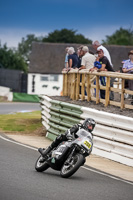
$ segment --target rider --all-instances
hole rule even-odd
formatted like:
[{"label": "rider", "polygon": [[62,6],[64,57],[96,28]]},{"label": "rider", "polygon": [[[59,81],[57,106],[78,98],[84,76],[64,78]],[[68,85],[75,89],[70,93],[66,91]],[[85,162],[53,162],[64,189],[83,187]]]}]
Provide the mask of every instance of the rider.
[{"label": "rider", "polygon": [[51,150],[59,145],[62,141],[66,141],[71,140],[73,137],[76,138],[79,136],[76,136],[77,131],[82,128],[88,131],[88,132],[92,132],[94,128],[96,123],[95,122],[92,118],[88,118],[84,120],[83,124],[77,124],[72,127],[73,128],[68,129],[65,133],[58,136],[55,140],[56,141],[53,141],[51,145],[45,149],[39,148],[38,150],[41,154],[43,158],[39,160],[41,161],[39,162],[43,162],[45,161],[45,157]]}]

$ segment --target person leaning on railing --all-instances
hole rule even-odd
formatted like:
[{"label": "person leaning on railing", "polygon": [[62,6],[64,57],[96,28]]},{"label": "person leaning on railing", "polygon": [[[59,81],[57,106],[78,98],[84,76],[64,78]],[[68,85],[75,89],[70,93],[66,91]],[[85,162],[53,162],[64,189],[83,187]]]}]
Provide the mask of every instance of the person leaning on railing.
[{"label": "person leaning on railing", "polygon": [[82,53],[83,57],[82,55],[81,66],[79,69],[79,70],[84,69],[89,69],[93,67],[94,62],[96,59],[96,57],[90,53],[89,52],[89,48],[87,46],[83,46],[81,52],[82,50],[83,55]]},{"label": "person leaning on railing", "polygon": [[[133,50],[131,50],[131,52],[130,50],[128,54],[129,58],[129,59],[125,61],[124,62],[122,70],[124,73],[133,74]],[[133,92],[133,80],[128,80],[128,84],[129,90],[132,90]],[[133,100],[132,100],[131,104],[133,105]],[[133,95],[132,98],[133,99]]]},{"label": "person leaning on railing", "polygon": [[73,69],[77,68],[78,62],[78,56],[73,47],[70,47],[68,50],[68,66],[71,70],[72,67]]},{"label": "person leaning on railing", "polygon": [[[105,55],[104,57],[104,53],[102,49],[101,49],[97,51],[98,55],[98,57],[97,57],[95,62],[94,63],[94,67],[89,70],[92,72],[95,70],[99,72],[102,71],[108,71],[115,72],[112,66],[111,66],[109,61]],[[105,77],[101,76],[103,77],[100,77],[101,85],[106,86],[106,84]],[[105,90],[100,90],[100,95],[102,99],[105,99]],[[111,90],[110,95],[110,100],[113,100],[114,98],[114,94]],[[110,80],[110,86],[113,87],[113,84],[114,80],[112,77]]]},{"label": "person leaning on railing", "polygon": [[104,53],[104,57],[105,55],[109,61],[111,66],[113,67],[112,60],[111,62],[111,57],[109,52],[104,46],[99,43],[99,41],[95,41],[93,42],[92,43],[92,47],[97,51],[101,49],[102,49]]},{"label": "person leaning on railing", "polygon": [[65,52],[66,50],[65,61],[65,69],[69,68],[68,67],[68,51],[69,47],[66,47]]},{"label": "person leaning on railing", "polygon": [[[94,63],[94,62],[96,59],[96,58],[93,54],[89,52],[89,48],[86,46],[82,46],[80,53],[82,57],[81,62],[81,64],[79,68],[77,69],[79,70],[86,69],[90,70],[89,69],[93,67]],[[91,83],[94,82],[94,81],[96,77],[95,75],[91,75],[90,77],[90,81]],[[87,94],[85,89],[85,96]],[[82,81],[82,79],[79,80]]]}]

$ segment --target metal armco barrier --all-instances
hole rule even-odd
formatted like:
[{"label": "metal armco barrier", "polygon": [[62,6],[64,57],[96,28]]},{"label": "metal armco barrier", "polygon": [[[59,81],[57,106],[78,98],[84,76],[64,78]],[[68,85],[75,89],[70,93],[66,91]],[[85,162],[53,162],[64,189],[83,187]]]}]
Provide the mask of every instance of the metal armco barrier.
[{"label": "metal armco barrier", "polygon": [[50,99],[50,98],[44,95],[40,96],[40,100],[42,111],[42,124],[46,127],[47,131],[47,135],[45,136],[52,140],[53,140],[60,134],[64,133],[67,129],[71,127],[75,124],[80,123],[86,118],[94,118],[97,124],[93,132],[94,136],[94,147],[92,153],[112,160],[125,164],[129,166],[133,166],[133,118],[127,117],[122,116],[104,112],[89,108],[83,107],[73,104],[63,102]]},{"label": "metal armco barrier", "polygon": [[87,117],[88,115],[93,118],[97,121],[97,123],[105,125],[112,127],[118,128],[122,130],[128,130],[133,132],[133,118],[128,117],[114,114],[101,111],[97,111],[99,110],[84,107],[80,108],[82,109],[83,113],[81,116],[83,119]]}]

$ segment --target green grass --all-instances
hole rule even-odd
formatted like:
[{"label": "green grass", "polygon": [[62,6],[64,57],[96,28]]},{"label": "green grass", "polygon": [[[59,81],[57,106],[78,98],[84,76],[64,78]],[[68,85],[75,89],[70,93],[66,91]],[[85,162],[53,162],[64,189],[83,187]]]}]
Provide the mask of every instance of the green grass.
[{"label": "green grass", "polygon": [[4,115],[0,115],[0,131],[6,133],[14,133],[31,134],[37,134],[44,131],[44,128],[41,122],[41,112],[39,111],[33,111],[35,112],[21,113],[10,114]]}]

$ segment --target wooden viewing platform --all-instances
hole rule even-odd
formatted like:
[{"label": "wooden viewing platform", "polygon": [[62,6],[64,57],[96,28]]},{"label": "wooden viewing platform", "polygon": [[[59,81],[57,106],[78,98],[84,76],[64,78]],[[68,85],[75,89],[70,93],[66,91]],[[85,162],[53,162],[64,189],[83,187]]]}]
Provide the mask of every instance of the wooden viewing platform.
[{"label": "wooden viewing platform", "polygon": [[[125,80],[133,80],[133,74],[129,74],[114,72],[102,71],[104,72],[90,72],[86,69],[78,71],[78,69],[72,69],[68,72],[64,71],[62,71],[63,77],[63,96],[68,96],[73,100],[80,100],[78,99],[90,101],[95,101],[97,105],[100,101],[102,103],[106,106],[111,105],[118,106],[122,109],[126,108],[131,109],[133,109],[133,105],[132,105],[125,103],[125,101],[124,94],[128,94],[133,95],[133,91],[129,90],[125,88]],[[116,101],[114,97],[113,101],[109,99],[110,91],[112,91],[118,94],[116,95],[120,97],[120,101]],[[106,86],[101,85],[99,80],[101,75],[102,76],[106,77]],[[100,90],[105,90],[105,99],[101,99],[99,93],[100,95]],[[110,86],[110,79],[114,77],[113,87]],[[94,85],[94,80],[96,80],[96,82]]]}]

